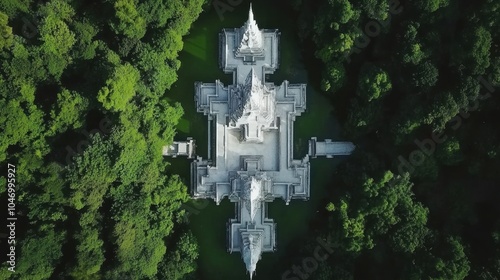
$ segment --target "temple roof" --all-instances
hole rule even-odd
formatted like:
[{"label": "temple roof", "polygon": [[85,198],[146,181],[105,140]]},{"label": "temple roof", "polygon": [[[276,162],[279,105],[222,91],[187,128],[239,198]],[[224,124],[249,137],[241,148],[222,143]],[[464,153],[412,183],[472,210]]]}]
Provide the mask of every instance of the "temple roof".
[{"label": "temple roof", "polygon": [[257,126],[269,126],[274,119],[274,113],[275,101],[274,92],[268,89],[257,76],[253,67],[247,77],[244,84],[239,84],[233,92],[231,105],[230,106],[230,117],[233,123],[244,124],[253,124]]},{"label": "temple roof", "polygon": [[251,232],[242,235],[242,257],[248,271],[250,275],[251,280],[255,272],[257,263],[261,258],[262,248],[261,232]]},{"label": "temple roof", "polygon": [[241,27],[240,31],[241,35],[241,40],[237,52],[248,52],[261,51],[263,47],[263,38],[262,33],[259,29],[254,17],[252,9],[252,5],[250,4],[249,14],[247,22]]},{"label": "temple roof", "polygon": [[243,199],[246,208],[249,212],[252,223],[253,222],[256,214],[261,207],[261,204],[264,199],[263,195],[262,186],[262,181],[257,179],[252,176],[251,181],[246,183],[244,186],[242,199]]}]

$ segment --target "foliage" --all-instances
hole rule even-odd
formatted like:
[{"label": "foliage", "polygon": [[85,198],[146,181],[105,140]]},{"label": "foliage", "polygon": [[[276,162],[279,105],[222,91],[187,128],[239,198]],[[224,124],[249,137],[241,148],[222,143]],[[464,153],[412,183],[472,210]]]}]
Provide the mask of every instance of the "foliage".
[{"label": "foliage", "polygon": [[465,249],[459,239],[455,237],[450,236],[441,238],[445,239],[438,243],[438,237],[432,237],[427,251],[423,252],[418,260],[420,262],[414,268],[411,278],[416,279],[424,277],[430,277],[433,279],[455,279],[460,280],[466,278],[470,269],[470,263],[465,253]]},{"label": "foliage", "polygon": [[13,38],[12,29],[8,24],[8,16],[0,11],[0,51],[4,49],[5,48],[9,48],[12,44]]},{"label": "foliage", "polygon": [[[104,242],[101,238],[100,232],[96,226],[88,223],[84,223],[80,222],[82,230],[76,237],[78,244],[76,248],[76,264],[69,273],[73,277],[79,279],[87,279],[96,278],[105,260],[104,253],[102,249]],[[83,214],[83,216],[88,215],[90,214]]]},{"label": "foliage", "polygon": [[450,92],[445,92],[435,97],[435,101],[429,109],[429,113],[424,119],[424,123],[432,125],[434,130],[443,130],[446,124],[451,120],[459,113],[460,109],[458,105]]},{"label": "foliage", "polygon": [[463,155],[460,149],[460,144],[458,140],[456,139],[449,139],[444,143],[438,146],[436,154],[436,156],[440,161],[442,164],[447,165],[455,165],[459,163],[463,160]]},{"label": "foliage", "polygon": [[48,279],[52,274],[62,255],[61,249],[64,241],[65,233],[60,231],[56,231],[53,227],[42,227],[38,233],[30,231],[20,244],[21,252],[24,257],[20,259],[17,267],[16,268],[16,273],[30,279]]},{"label": "foliage", "polygon": [[[0,276],[12,279],[133,279],[158,278],[159,267],[180,268],[162,270],[163,279],[190,274],[195,270],[197,241],[189,236],[181,239],[172,233],[185,229],[179,219],[181,204],[188,199],[187,189],[178,176],[169,174],[160,149],[173,141],[176,126],[183,113],[181,106],[167,101],[167,91],[176,80],[180,63],[176,56],[183,46],[182,39],[201,12],[204,1],[144,1],[126,0],[87,2],[81,1],[51,0],[41,3],[25,0],[7,0],[0,3],[0,90],[1,121],[0,156],[2,162],[16,164],[17,205],[21,218],[19,228],[29,228],[29,232],[19,232],[18,238],[16,274],[6,276],[4,266]],[[156,19],[148,13],[146,7],[152,10],[163,18]],[[35,31],[26,35],[29,23]]]},{"label": "foliage", "polygon": [[[159,274],[160,278],[166,279],[179,280],[184,279],[185,276],[195,271],[196,269],[196,263],[195,261],[198,255],[198,248],[194,239],[196,238],[189,232],[183,234],[179,239],[177,248],[175,251],[171,251],[160,265],[159,268]],[[173,260],[168,262],[164,260]]]},{"label": "foliage", "polygon": [[348,117],[345,124],[346,133],[353,137],[358,137],[373,131],[376,127],[377,123],[379,122],[382,115],[382,107],[383,103],[379,100],[375,100],[371,102],[366,103],[360,102],[357,100],[353,100],[350,108]]},{"label": "foliage", "polygon": [[100,90],[97,96],[98,101],[102,103],[103,107],[108,110],[115,111],[123,111],[136,92],[136,85],[139,79],[139,72],[131,65],[127,63],[127,64],[116,66],[111,77],[106,81],[106,85]]},{"label": "foliage", "polygon": [[82,120],[83,118],[83,113],[86,109],[88,105],[88,101],[78,93],[74,92],[65,89],[57,95],[57,108],[52,109],[50,115],[51,115],[52,123],[50,127],[50,133],[63,132],[68,128],[73,129],[80,128],[83,124]]},{"label": "foliage", "polygon": [[29,5],[31,4],[32,0],[6,0],[1,2],[0,3],[0,10],[12,18],[17,16],[21,12],[27,13],[29,9]]},{"label": "foliage", "polygon": [[369,18],[371,18],[379,20],[386,20],[389,15],[389,1],[383,0],[362,0],[361,5],[366,14]]},{"label": "foliage", "polygon": [[145,35],[146,31],[146,21],[140,14],[137,10],[137,1],[131,0],[115,0],[114,3],[116,22],[112,23],[111,26],[116,33],[132,38],[136,39],[140,39]]},{"label": "foliage", "polygon": [[[351,170],[343,170],[349,178],[344,178],[344,183],[349,184],[352,191],[338,199],[330,227],[330,234],[343,250],[350,252],[359,252],[365,249],[372,249],[377,243],[378,238],[390,233],[389,245],[396,251],[413,252],[421,246],[428,231],[426,226],[428,211],[422,204],[414,201],[409,174],[395,176],[391,171],[380,172],[376,171],[378,175],[374,178],[370,176],[370,172]],[[356,176],[356,180],[351,179],[352,174]]]},{"label": "foliage", "polygon": [[419,64],[415,67],[415,71],[413,73],[413,85],[417,87],[431,87],[435,85],[437,83],[439,74],[438,69],[430,62],[428,61],[421,64]]},{"label": "foliage", "polygon": [[485,26],[480,26],[471,23],[463,32],[460,37],[460,41],[458,42],[459,48],[455,51],[455,55],[454,59],[459,63],[463,64],[467,69],[467,73],[475,75],[481,75],[485,73],[491,62],[490,57],[493,37],[492,39],[491,31]]},{"label": "foliage", "polygon": [[76,21],[73,23],[75,31],[75,35],[78,40],[75,44],[75,56],[86,60],[94,58],[96,54],[96,50],[99,43],[93,39],[99,31],[97,27],[92,24],[89,20],[84,20],[82,21]]},{"label": "foliage", "polygon": [[449,0],[417,0],[419,1],[415,1],[415,6],[419,9],[426,13],[431,13],[437,11],[440,7],[445,7],[449,4]]},{"label": "foliage", "polygon": [[70,188],[73,192],[70,199],[72,205],[75,209],[79,210],[86,207],[91,211],[95,211],[102,205],[104,197],[111,183],[115,181],[116,175],[112,172],[113,164],[112,166],[113,147],[109,141],[104,141],[97,133],[88,144],[89,146],[82,155],[77,157],[74,163],[70,168],[68,173],[68,177],[70,184]]},{"label": "foliage", "polygon": [[422,42],[418,37],[417,39],[420,24],[415,22],[409,22],[406,26],[401,41],[402,47],[400,53],[401,59],[403,63],[417,65],[423,60],[428,57],[428,52]]},{"label": "foliage", "polygon": [[330,91],[334,92],[341,88],[344,84],[346,78],[345,75],[346,75],[345,70],[342,64],[338,63],[334,64],[333,63],[327,71],[329,72],[324,76],[322,83],[322,90],[326,91]]},{"label": "foliage", "polygon": [[365,64],[361,69],[359,78],[357,94],[363,99],[367,101],[371,101],[379,98],[391,90],[392,86],[390,79],[387,73],[380,68],[375,66],[371,64]]},{"label": "foliage", "polygon": [[[305,1],[294,4],[299,14],[300,37],[308,47],[310,39],[314,44],[314,55],[320,61],[310,69],[320,69],[321,77],[316,85],[325,91],[337,93],[328,96],[339,120],[344,123],[344,138],[356,141],[357,148],[367,152],[357,152],[339,166],[334,184],[320,210],[328,220],[320,216],[314,221],[325,226],[310,234],[316,237],[326,235],[337,250],[311,275],[313,279],[363,279],[373,278],[388,279],[498,279],[498,250],[491,249],[498,245],[491,237],[495,230],[492,225],[498,222],[498,215],[492,214],[497,205],[500,161],[499,131],[493,124],[499,115],[498,86],[500,82],[500,62],[498,48],[500,37],[500,2],[493,0],[475,2],[439,0],[391,1],[364,0],[360,1],[323,0],[312,3]],[[381,32],[365,34],[366,29],[379,23]]]}]

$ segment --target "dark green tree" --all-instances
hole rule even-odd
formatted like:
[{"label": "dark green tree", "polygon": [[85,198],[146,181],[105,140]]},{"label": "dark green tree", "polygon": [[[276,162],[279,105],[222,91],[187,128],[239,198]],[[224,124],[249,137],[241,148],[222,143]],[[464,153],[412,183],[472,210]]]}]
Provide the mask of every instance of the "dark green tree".
[{"label": "dark green tree", "polygon": [[448,140],[437,147],[436,154],[437,159],[443,164],[446,165],[455,165],[463,161],[464,159],[463,153],[461,152],[460,145],[459,141],[455,138],[451,138],[453,139],[448,139]]},{"label": "dark green tree", "polygon": [[416,66],[414,71],[412,75],[413,80],[412,81],[414,86],[421,88],[428,88],[433,86],[437,83],[438,79],[439,73],[438,69],[429,61],[425,62]]},{"label": "dark green tree", "polygon": [[137,9],[138,1],[134,0],[115,0],[114,2],[115,14],[116,20],[110,24],[112,28],[117,34],[123,35],[130,38],[139,39],[145,35],[146,31],[146,23],[145,19],[141,16]]},{"label": "dark green tree", "polygon": [[61,250],[65,236],[65,232],[57,232],[53,227],[45,226],[36,231],[29,231],[27,235],[20,244],[20,251],[24,257],[19,259],[18,265],[16,267],[16,275],[23,277],[19,279],[49,279],[53,272],[57,264],[59,264],[63,255]]},{"label": "dark green tree", "polygon": [[357,94],[364,100],[369,102],[370,101],[377,99],[381,97],[391,90],[392,86],[389,76],[385,71],[378,67],[371,64],[366,64],[361,68],[358,83],[358,87]]},{"label": "dark green tree", "polygon": [[138,70],[134,68],[131,64],[126,63],[126,64],[116,66],[111,77],[106,81],[106,85],[98,92],[97,98],[102,104],[105,109],[113,111],[123,111],[135,94],[136,92],[136,86],[140,76]]},{"label": "dark green tree", "polygon": [[4,13],[0,12],[0,52],[4,49],[8,48],[12,45],[13,39],[12,29],[8,24],[8,16]]}]

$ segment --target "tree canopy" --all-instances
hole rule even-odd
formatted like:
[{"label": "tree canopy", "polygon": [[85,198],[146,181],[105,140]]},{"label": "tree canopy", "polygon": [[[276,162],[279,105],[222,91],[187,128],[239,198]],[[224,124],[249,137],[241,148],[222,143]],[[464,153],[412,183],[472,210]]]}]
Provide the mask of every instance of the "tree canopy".
[{"label": "tree canopy", "polygon": [[2,135],[0,142],[1,162],[15,163],[17,170],[17,205],[21,222],[19,228],[29,228],[28,232],[18,234],[16,274],[11,274],[3,265],[0,278],[7,279],[144,279],[148,278],[179,279],[194,272],[196,267],[197,247],[196,241],[182,220],[181,204],[188,200],[187,188],[178,176],[169,174],[168,165],[162,157],[162,147],[171,143],[176,132],[175,128],[183,113],[182,106],[168,99],[168,90],[175,81],[180,64],[177,57],[183,46],[182,39],[201,12],[205,1],[147,1],[125,0],[94,2],[75,0],[51,0],[38,3],[25,0],[6,0],[0,4],[0,102],[3,108],[0,114]]},{"label": "tree canopy", "polygon": [[498,249],[494,251],[498,221],[497,208],[499,176],[499,131],[491,124],[499,115],[498,85],[500,80],[498,44],[500,37],[500,4],[494,0],[477,2],[438,0],[396,1],[358,1],[331,0],[327,1],[297,1],[294,6],[299,15],[299,28],[304,47],[313,43],[314,54],[307,58],[320,60],[310,68],[322,76],[314,84],[331,102],[335,115],[344,126],[343,138],[356,143],[356,152],[339,165],[312,225],[323,225],[310,230],[303,245],[297,251],[305,258],[309,257],[319,236],[336,248],[326,261],[320,263],[317,270],[309,275],[311,279],[367,279],[375,277],[382,279],[495,279],[498,275]]}]

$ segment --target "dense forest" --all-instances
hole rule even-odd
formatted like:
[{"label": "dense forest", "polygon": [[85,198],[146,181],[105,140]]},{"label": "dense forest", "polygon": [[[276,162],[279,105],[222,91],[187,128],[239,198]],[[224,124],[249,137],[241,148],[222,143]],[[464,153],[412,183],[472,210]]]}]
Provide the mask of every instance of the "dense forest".
[{"label": "dense forest", "polygon": [[[18,215],[15,274],[7,270],[8,265],[1,266],[0,279],[143,279],[155,277],[159,279],[180,279],[196,269],[197,246],[193,236],[185,227],[181,204],[188,200],[187,189],[178,176],[165,176],[167,165],[160,152],[163,145],[172,142],[177,122],[183,113],[181,104],[171,104],[165,98],[165,93],[177,79],[176,72],[181,66],[177,56],[183,45],[182,39],[202,10],[205,0],[180,1],[134,0],[99,1],[67,0],[36,1],[28,0],[1,0],[0,5],[0,82],[1,132],[0,155],[4,171],[9,163],[16,166],[16,203]],[[1,185],[6,186],[7,180],[3,176]],[[5,187],[1,201],[6,201]]]},{"label": "dense forest", "polygon": [[411,1],[385,0],[347,0],[307,1],[295,0],[293,4],[298,13],[298,34],[304,45],[315,48],[314,58],[321,62],[323,74],[315,82],[330,98],[336,109],[334,113],[344,125],[345,138],[355,141],[358,150],[336,170],[329,196],[325,198],[321,216],[310,223],[324,225],[322,229],[311,233],[295,262],[300,265],[303,257],[310,256],[319,236],[331,244],[333,253],[325,262],[319,262],[319,269],[309,274],[305,269],[285,279],[370,279],[500,279],[500,129],[496,123],[500,116],[500,99],[498,93],[500,82],[500,0],[470,1],[424,0]]},{"label": "dense forest", "polygon": [[[311,256],[320,238],[332,247],[328,257],[314,270],[300,268],[282,279],[500,279],[500,129],[496,122],[500,116],[500,0],[465,1],[435,0],[293,0],[286,3],[295,9],[297,38],[303,48],[314,52],[304,52],[308,68],[321,68],[322,76],[311,75],[309,83],[328,97],[336,109],[333,113],[344,126],[344,137],[357,145],[356,152],[333,171],[331,187],[307,235],[291,250],[295,257],[278,266],[300,265],[305,257]],[[168,100],[168,92],[177,79],[178,54],[183,48],[183,37],[202,11],[216,7],[210,0],[0,0],[0,132],[0,154],[3,171],[10,163],[16,167],[16,208],[17,216],[16,273],[9,272],[6,255],[1,255],[0,279],[196,279],[198,245],[186,222],[186,213],[180,206],[189,200],[187,188],[179,176],[167,175],[169,166],[160,153],[162,146],[172,141],[183,112],[181,105]],[[7,202],[6,188],[1,187],[0,199]],[[2,172],[1,185],[7,186],[8,176]]]}]

